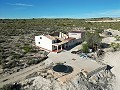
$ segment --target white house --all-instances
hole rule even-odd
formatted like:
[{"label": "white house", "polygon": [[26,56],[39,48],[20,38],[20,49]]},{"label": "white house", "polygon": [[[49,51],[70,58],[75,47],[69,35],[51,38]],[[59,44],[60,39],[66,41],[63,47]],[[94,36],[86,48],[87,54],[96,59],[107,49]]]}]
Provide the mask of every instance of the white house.
[{"label": "white house", "polygon": [[76,38],[77,42],[79,43],[83,42],[85,36],[85,32],[83,31],[72,31],[68,33],[69,37]]},{"label": "white house", "polygon": [[44,36],[45,35],[41,35],[39,36],[35,36],[35,42],[36,46],[38,46],[44,49],[52,51],[52,43],[56,41],[56,39],[55,38],[48,35]]},{"label": "white house", "polygon": [[62,50],[70,47],[75,45],[75,44],[80,42],[81,41],[81,37],[83,36],[79,36],[83,34],[78,33],[80,34],[76,33],[79,34],[75,37],[73,34],[67,35],[63,33],[59,32],[56,32],[50,35],[43,35],[35,36],[35,42],[36,46],[37,46],[45,50],[53,52],[58,52]]}]

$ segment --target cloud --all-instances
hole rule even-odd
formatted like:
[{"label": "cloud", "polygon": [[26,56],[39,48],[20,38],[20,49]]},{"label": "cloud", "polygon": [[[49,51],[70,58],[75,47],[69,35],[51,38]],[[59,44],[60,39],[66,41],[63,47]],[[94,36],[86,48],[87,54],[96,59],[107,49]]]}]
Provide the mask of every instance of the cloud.
[{"label": "cloud", "polygon": [[30,7],[34,6],[33,5],[21,3],[15,3],[13,4],[9,3],[9,5],[18,6]]},{"label": "cloud", "polygon": [[88,18],[95,17],[120,17],[120,9],[115,9],[117,10],[110,10],[104,11],[106,10],[102,11],[99,11],[95,12],[87,13],[81,16],[83,16]]},{"label": "cloud", "polygon": [[107,15],[110,16],[108,15],[115,16],[120,16],[120,10],[111,10],[103,12],[102,12],[99,14],[103,15]]}]

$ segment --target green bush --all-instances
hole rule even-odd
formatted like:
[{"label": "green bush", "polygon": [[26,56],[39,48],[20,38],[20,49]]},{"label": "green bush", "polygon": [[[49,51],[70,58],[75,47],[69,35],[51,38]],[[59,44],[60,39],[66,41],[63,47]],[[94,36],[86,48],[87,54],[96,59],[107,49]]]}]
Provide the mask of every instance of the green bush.
[{"label": "green bush", "polygon": [[89,51],[89,47],[87,43],[86,44],[82,44],[82,49],[83,53],[88,53]]},{"label": "green bush", "polygon": [[27,45],[26,45],[22,48],[25,52],[26,53],[31,52],[32,48],[31,46]]},{"label": "green bush", "polygon": [[115,36],[116,40],[119,41],[120,41],[120,36]]},{"label": "green bush", "polygon": [[94,33],[87,32],[85,36],[85,40],[90,48],[94,49],[96,51],[98,46],[99,46],[102,39],[101,38],[99,34],[99,33],[96,32]]},{"label": "green bush", "polygon": [[120,50],[120,43],[116,43],[112,42],[110,45],[114,50],[115,51]]}]

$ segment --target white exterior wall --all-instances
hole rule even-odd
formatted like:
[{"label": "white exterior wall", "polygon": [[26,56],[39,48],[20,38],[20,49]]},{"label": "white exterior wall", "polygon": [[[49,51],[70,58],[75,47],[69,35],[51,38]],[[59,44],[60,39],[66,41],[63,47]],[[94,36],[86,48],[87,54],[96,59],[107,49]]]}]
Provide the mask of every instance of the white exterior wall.
[{"label": "white exterior wall", "polygon": [[[38,46],[48,50],[52,51],[52,40],[42,35],[38,36],[35,36],[35,42],[36,46]],[[42,37],[42,39],[39,38]],[[39,43],[40,41],[40,45]]]},{"label": "white exterior wall", "polygon": [[74,37],[72,38],[80,39],[81,37],[81,33],[68,33],[69,37]]}]

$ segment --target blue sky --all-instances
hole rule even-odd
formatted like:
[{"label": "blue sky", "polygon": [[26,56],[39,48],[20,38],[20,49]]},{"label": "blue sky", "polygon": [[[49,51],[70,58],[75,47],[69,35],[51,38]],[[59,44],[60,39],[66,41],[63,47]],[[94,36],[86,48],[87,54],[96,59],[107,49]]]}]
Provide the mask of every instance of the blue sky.
[{"label": "blue sky", "polygon": [[120,17],[120,0],[0,0],[0,18],[83,18],[100,17]]}]

